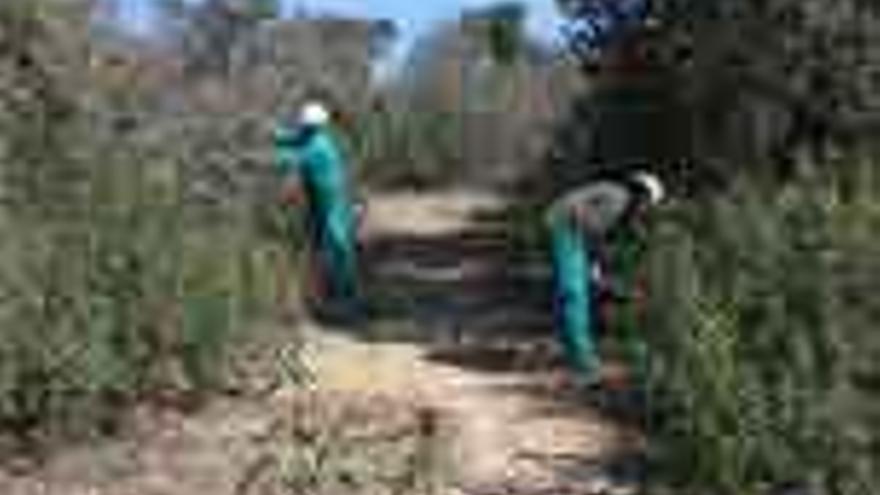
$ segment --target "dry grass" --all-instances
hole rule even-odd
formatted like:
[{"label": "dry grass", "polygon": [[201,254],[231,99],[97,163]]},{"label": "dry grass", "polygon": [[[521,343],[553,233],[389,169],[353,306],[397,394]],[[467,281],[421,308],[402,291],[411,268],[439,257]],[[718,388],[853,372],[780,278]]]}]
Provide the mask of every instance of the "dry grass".
[{"label": "dry grass", "polygon": [[282,416],[273,430],[269,451],[251,466],[237,487],[237,495],[261,494],[270,495],[295,494],[326,495],[343,493],[364,495],[421,494],[439,493],[445,478],[444,435],[436,412],[385,394],[314,390],[290,393],[279,405],[283,409]]}]

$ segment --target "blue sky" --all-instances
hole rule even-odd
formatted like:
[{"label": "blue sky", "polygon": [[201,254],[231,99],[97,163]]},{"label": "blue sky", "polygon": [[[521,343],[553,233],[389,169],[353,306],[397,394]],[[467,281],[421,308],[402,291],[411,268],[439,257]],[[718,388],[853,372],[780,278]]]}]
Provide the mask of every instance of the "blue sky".
[{"label": "blue sky", "polygon": [[[286,9],[290,12],[298,6],[312,12],[328,12],[355,15],[373,18],[386,18],[394,20],[400,29],[403,48],[437,21],[452,18],[464,8],[491,4],[494,0],[284,0]],[[529,31],[542,38],[553,39],[558,31],[558,18],[553,0],[521,0],[530,12]],[[115,0],[120,8],[120,16],[137,30],[143,30],[149,25],[150,13],[150,6],[156,0]]]},{"label": "blue sky", "polygon": [[[297,0],[290,0],[289,4],[298,4],[310,9],[357,14],[372,17],[382,17],[394,19],[403,30],[406,36],[412,36],[427,29],[431,24],[441,19],[453,17],[464,8],[493,4],[493,0]],[[552,30],[556,19],[554,0],[522,0],[531,13],[529,27],[534,32]]]}]

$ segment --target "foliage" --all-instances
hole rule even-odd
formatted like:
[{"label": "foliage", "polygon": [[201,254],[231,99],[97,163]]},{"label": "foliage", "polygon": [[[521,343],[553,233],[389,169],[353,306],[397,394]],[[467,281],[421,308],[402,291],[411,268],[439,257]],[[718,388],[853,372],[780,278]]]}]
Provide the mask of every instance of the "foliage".
[{"label": "foliage", "polygon": [[[112,426],[121,406],[170,387],[204,392],[224,385],[234,345],[250,337],[241,329],[269,312],[288,292],[302,233],[290,214],[266,201],[275,196],[270,137],[279,120],[286,120],[305,97],[318,95],[331,100],[360,178],[378,183],[437,183],[462,176],[461,169],[486,169],[485,164],[460,166],[467,153],[461,140],[472,128],[464,124],[463,98],[424,105],[421,97],[434,91],[432,69],[440,67],[449,94],[459,92],[454,76],[464,64],[474,68],[492,52],[500,59],[480,80],[467,105],[494,97],[493,108],[506,109],[518,101],[516,130],[502,137],[512,151],[539,116],[548,114],[538,106],[559,69],[532,63],[538,50],[522,39],[520,9],[510,5],[492,11],[496,21],[470,35],[479,56],[444,63],[433,50],[410,83],[403,78],[376,85],[373,62],[387,53],[396,31],[388,22],[305,14],[282,19],[275,0],[161,1],[154,29],[158,37],[132,37],[114,23],[111,1],[8,0],[0,6],[0,164],[2,190],[0,280],[0,426],[15,430],[90,431],[97,425]],[[475,131],[476,143],[487,134]]]},{"label": "foliage", "polygon": [[[757,2],[668,0],[618,3],[601,0],[560,0],[572,21],[572,49],[592,87],[577,103],[560,137],[558,188],[579,182],[601,168],[643,163],[659,170],[680,200],[658,225],[652,246],[650,331],[645,333],[653,353],[651,382],[654,422],[650,425],[662,470],[681,488],[734,494],[765,493],[767,488],[793,481],[816,485],[820,493],[868,494],[877,483],[876,433],[870,428],[878,403],[875,385],[876,341],[869,323],[877,311],[867,279],[877,279],[876,222],[876,150],[872,151],[880,91],[871,77],[879,53],[877,8],[858,1]],[[681,161],[696,167],[679,170]]]},{"label": "foliage", "polygon": [[[816,0],[797,2],[782,0],[763,2],[664,0],[649,2],[609,2],[602,0],[559,0],[573,18],[572,46],[583,67],[599,81],[657,81],[664,89],[645,101],[670,114],[670,125],[684,144],[674,159],[694,162],[701,168],[732,178],[741,168],[766,175],[765,180],[786,179],[796,174],[794,169],[804,156],[823,165],[835,156],[848,151],[856,143],[870,140],[877,130],[880,89],[873,75],[880,55],[880,40],[876,35],[880,21],[875,5],[855,0],[839,1]],[[614,37],[599,50],[582,48],[584,38],[590,38],[598,25],[619,25]],[[621,7],[615,15],[607,14],[617,4],[625,6],[642,4],[640,22],[633,22]],[[619,20],[618,24],[597,21],[601,13]],[[593,123],[580,118],[575,125],[586,129]],[[663,166],[668,166],[670,157],[662,155]]]},{"label": "foliage", "polygon": [[525,8],[518,3],[503,2],[464,11],[458,19],[440,24],[418,39],[400,67],[381,88],[370,111],[361,116],[359,135],[375,141],[359,141],[357,157],[370,178],[381,184],[414,185],[451,183],[488,183],[492,185],[537,169],[550,125],[573,90],[575,71],[549,47],[527,35],[524,24]]},{"label": "foliage", "polygon": [[246,318],[267,314],[274,289],[265,285],[277,268],[270,259],[279,235],[254,222],[267,207],[252,208],[257,181],[250,175],[228,180],[229,162],[246,169],[247,159],[232,159],[209,137],[226,138],[233,132],[237,143],[245,143],[254,126],[246,119],[224,126],[217,120],[187,121],[160,113],[162,100],[150,75],[139,62],[117,55],[93,35],[86,3],[16,0],[0,5],[0,41],[3,45],[0,102],[3,106],[2,161],[4,204],[1,214],[4,232],[0,274],[2,329],[0,357],[0,426],[21,432],[80,433],[114,425],[120,406],[167,387],[208,391],[222,385],[228,352]]},{"label": "foliage", "polygon": [[653,353],[651,382],[655,420],[649,432],[657,441],[660,462],[680,486],[715,489],[718,493],[765,493],[764,488],[788,482],[812,483],[823,493],[868,494],[877,483],[876,431],[871,426],[880,398],[870,384],[878,378],[875,357],[877,338],[871,334],[871,319],[878,309],[867,280],[878,280],[876,240],[877,210],[876,190],[862,193],[859,198],[845,197],[833,176],[800,180],[778,193],[746,179],[731,193],[699,205],[683,205],[658,224],[651,263],[651,328],[647,336]]}]

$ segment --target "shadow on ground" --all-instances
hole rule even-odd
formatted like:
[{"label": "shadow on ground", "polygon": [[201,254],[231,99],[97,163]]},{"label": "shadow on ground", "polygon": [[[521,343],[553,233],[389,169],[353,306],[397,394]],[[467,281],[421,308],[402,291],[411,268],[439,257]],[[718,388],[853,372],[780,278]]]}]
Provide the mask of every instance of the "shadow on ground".
[{"label": "shadow on ground", "polygon": [[[368,337],[379,340],[405,340],[419,343],[491,346],[495,344],[540,343],[547,341],[551,327],[548,268],[541,250],[525,247],[517,240],[516,227],[508,222],[504,211],[478,211],[468,219],[467,228],[432,234],[376,233],[362,245],[362,255],[373,330]],[[519,347],[500,349],[498,358],[507,357],[507,353],[522,351]],[[404,331],[386,331],[395,326]],[[479,362],[462,363],[480,366]]]},{"label": "shadow on ground", "polygon": [[[521,206],[508,206],[498,209],[478,209],[471,212],[464,228],[439,233],[419,234],[395,232],[378,232],[362,245],[362,258],[366,271],[366,287],[371,309],[370,322],[362,336],[370,341],[415,343],[425,348],[428,359],[436,363],[498,376],[497,392],[532,397],[533,410],[527,413],[534,418],[581,417],[588,422],[591,415],[620,424],[624,430],[638,431],[641,419],[632,412],[640,409],[632,394],[626,391],[597,393],[563,391],[552,385],[552,379],[507,380],[506,377],[549,377],[563,369],[553,332],[550,292],[550,271],[535,222]],[[612,477],[628,481],[642,479],[644,467],[634,441],[623,440],[618,454],[599,460],[589,455],[544,456],[530,459],[529,452],[522,452],[522,461],[540,466],[575,486],[599,472],[610,473]],[[531,493],[526,490],[507,486],[504,493]]]}]

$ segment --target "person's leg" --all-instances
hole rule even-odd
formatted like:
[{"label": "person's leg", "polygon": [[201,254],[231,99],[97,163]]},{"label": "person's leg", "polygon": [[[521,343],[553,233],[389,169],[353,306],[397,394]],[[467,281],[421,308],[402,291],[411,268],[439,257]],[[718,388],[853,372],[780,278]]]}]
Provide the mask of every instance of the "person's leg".
[{"label": "person's leg", "polygon": [[644,287],[639,279],[637,273],[629,273],[631,294],[625,304],[625,312],[621,327],[622,339],[634,386],[640,387],[645,385],[648,373],[648,347],[643,333],[645,322],[644,306],[646,296]]},{"label": "person's leg", "polygon": [[644,385],[644,381],[647,377],[648,353],[647,343],[643,334],[645,329],[646,282],[643,271],[643,247],[637,237],[629,235],[618,245],[619,255],[619,269],[623,287],[625,291],[624,298],[621,302],[621,316],[618,327],[619,337],[630,369],[633,386],[640,387]]},{"label": "person's leg", "polygon": [[317,308],[326,300],[328,296],[327,277],[325,268],[326,264],[322,257],[318,246],[314,243],[310,242],[306,249],[304,255],[306,267],[306,298],[310,307]]},{"label": "person's leg", "polygon": [[325,245],[324,253],[326,258],[333,298],[344,305],[353,305],[357,303],[359,298],[357,268],[357,257],[355,241],[355,228],[354,219],[350,205],[339,202],[331,206],[326,218]]},{"label": "person's leg", "polygon": [[554,300],[557,334],[567,363],[580,379],[591,381],[598,379],[599,363],[594,332],[592,326],[594,310],[590,276],[590,254],[589,247],[584,235],[571,223],[564,219],[558,219],[551,224],[551,247],[552,251]]},{"label": "person's leg", "polygon": [[625,364],[624,371],[609,387],[613,391],[611,409],[623,419],[646,426],[647,412],[648,346],[643,333],[646,329],[643,311],[644,307],[644,283],[641,279],[642,246],[633,238],[628,236],[616,239],[614,246],[614,283],[616,296],[614,316],[611,331],[621,363]]},{"label": "person's leg", "polygon": [[[319,206],[316,202],[313,195],[310,195],[310,200],[305,211],[303,220],[305,229],[301,232],[306,236],[303,253],[299,253],[305,283],[302,285],[306,307],[316,315],[318,315],[327,299],[329,294],[327,262],[326,258],[323,254],[324,223]],[[289,242],[294,243],[293,238]]]}]

